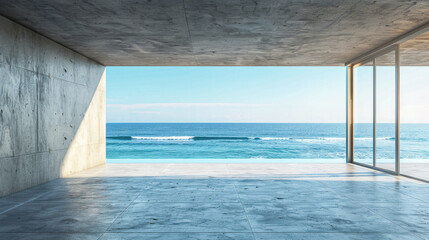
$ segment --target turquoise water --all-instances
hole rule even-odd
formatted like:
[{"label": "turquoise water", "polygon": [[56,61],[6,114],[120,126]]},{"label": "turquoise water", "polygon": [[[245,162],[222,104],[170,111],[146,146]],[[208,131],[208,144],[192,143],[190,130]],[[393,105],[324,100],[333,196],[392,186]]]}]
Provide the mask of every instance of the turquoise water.
[{"label": "turquoise water", "polygon": [[[107,162],[239,162],[345,162],[345,124],[307,124],[291,123],[283,124],[261,123],[107,123]],[[412,159],[429,159],[429,124],[401,124],[401,158]],[[377,124],[377,158],[382,159],[391,159],[394,155],[394,124]],[[355,135],[355,158],[372,159],[372,124],[357,124]]]}]

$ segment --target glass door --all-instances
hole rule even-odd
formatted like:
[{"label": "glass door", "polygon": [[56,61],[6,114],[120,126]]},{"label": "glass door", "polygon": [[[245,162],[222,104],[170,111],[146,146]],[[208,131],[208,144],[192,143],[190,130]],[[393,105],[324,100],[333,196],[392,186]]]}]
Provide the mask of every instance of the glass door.
[{"label": "glass door", "polygon": [[354,158],[354,162],[373,166],[373,104],[374,100],[373,95],[374,95],[373,88],[373,61],[371,61],[360,65],[354,69]]},{"label": "glass door", "polygon": [[395,51],[392,51],[375,58],[376,96],[376,123],[375,127],[376,129],[376,146],[375,150],[376,160],[376,166],[391,171],[395,171],[395,121],[396,111],[395,113],[396,86]]}]

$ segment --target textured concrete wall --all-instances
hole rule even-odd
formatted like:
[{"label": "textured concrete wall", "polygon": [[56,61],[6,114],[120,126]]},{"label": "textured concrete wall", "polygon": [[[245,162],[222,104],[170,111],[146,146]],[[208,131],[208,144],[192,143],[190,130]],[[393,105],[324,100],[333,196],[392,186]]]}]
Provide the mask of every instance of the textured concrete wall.
[{"label": "textured concrete wall", "polygon": [[0,16],[0,197],[53,179],[71,174],[78,171],[105,163],[105,67],[42,36]]}]

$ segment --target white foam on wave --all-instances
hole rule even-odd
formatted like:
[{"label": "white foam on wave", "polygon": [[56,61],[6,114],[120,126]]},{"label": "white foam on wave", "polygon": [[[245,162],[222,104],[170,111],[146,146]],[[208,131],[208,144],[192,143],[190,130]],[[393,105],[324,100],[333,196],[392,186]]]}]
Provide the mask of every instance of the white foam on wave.
[{"label": "white foam on wave", "polygon": [[135,136],[130,137],[133,139],[146,140],[161,140],[159,141],[168,140],[173,140],[186,141],[191,140],[195,137],[191,136],[172,136],[154,137],[147,137]]},{"label": "white foam on wave", "polygon": [[[356,137],[355,140],[367,141],[371,141],[374,139],[371,137]],[[395,138],[393,137],[378,137],[375,139],[380,140],[395,140]]]},{"label": "white foam on wave", "polygon": [[258,139],[262,140],[289,140],[292,138],[286,137],[262,137]]},{"label": "white foam on wave", "polygon": [[[248,137],[249,140],[255,140],[278,141],[285,141],[308,142],[326,142],[345,141],[345,138],[337,137],[330,137],[308,138],[303,138],[281,137]],[[146,136],[132,136],[131,139],[142,140],[165,141],[188,141],[193,140],[197,137],[191,136],[158,136],[154,137]],[[358,140],[372,140],[372,138],[355,138]],[[380,139],[389,140],[392,138],[381,138]],[[206,137],[209,138],[211,137]],[[217,139],[212,139],[215,140]]]},{"label": "white foam on wave", "polygon": [[330,142],[345,141],[345,138],[333,137],[321,137],[317,138],[302,138],[292,139],[293,141],[302,142],[313,143]]},{"label": "white foam on wave", "polygon": [[301,142],[311,142],[330,141],[341,141],[345,140],[345,138],[335,137],[329,137],[311,138],[301,138],[283,137],[262,137],[261,140],[287,140]]}]

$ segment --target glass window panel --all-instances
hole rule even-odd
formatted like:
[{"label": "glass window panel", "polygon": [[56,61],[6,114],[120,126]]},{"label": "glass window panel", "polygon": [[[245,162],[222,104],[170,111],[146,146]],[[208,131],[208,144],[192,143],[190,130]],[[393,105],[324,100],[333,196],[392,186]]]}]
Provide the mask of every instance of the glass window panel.
[{"label": "glass window panel", "polygon": [[395,171],[395,113],[395,89],[396,78],[395,76],[396,72],[395,67],[395,50],[386,54],[376,58],[375,63],[376,61],[376,166],[382,168],[393,171]]},{"label": "glass window panel", "polygon": [[401,118],[400,133],[401,137],[400,152],[401,174],[407,175],[427,180],[429,180],[429,32],[428,32],[406,42],[400,46],[401,66],[400,72],[401,88]]},{"label": "glass window panel", "polygon": [[354,161],[360,163],[372,165],[373,161],[373,66],[371,62],[359,66],[354,69]]}]

